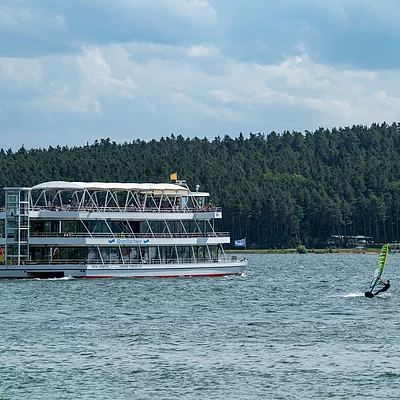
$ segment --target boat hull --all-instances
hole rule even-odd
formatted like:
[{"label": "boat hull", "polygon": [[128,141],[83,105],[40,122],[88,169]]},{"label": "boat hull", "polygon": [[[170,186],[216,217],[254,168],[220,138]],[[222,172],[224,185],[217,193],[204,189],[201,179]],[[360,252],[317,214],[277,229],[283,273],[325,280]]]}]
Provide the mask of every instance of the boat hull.
[{"label": "boat hull", "polygon": [[16,278],[23,279],[34,278],[39,279],[68,277],[79,278],[137,278],[154,277],[163,278],[186,277],[213,277],[235,275],[242,275],[247,265],[247,260],[233,262],[201,263],[173,264],[117,264],[101,265],[89,264],[85,265],[81,264],[77,265],[51,265],[47,264],[39,265],[28,265],[4,267],[0,268],[0,278]]}]

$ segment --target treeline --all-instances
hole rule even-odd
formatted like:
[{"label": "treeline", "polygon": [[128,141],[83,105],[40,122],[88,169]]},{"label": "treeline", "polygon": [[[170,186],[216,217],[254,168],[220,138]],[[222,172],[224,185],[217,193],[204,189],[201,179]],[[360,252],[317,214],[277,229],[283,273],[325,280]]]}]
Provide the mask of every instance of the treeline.
[{"label": "treeline", "polygon": [[[237,138],[217,137],[213,140],[175,136],[149,141],[136,140],[120,144],[104,139],[83,147],[62,147],[39,149],[0,150],[0,183],[1,187],[28,186],[51,180],[122,182],[168,182],[170,173],[177,172],[180,179],[185,179],[192,191],[198,184],[201,190],[210,192],[213,203],[223,207],[224,217],[217,228],[231,232],[232,239],[247,238],[247,246],[253,248],[289,248],[303,245],[309,248],[326,248],[334,235],[346,237],[356,235],[372,236],[377,242],[395,242],[400,240],[399,212],[400,208],[400,124],[357,126],[330,130],[321,128],[314,132],[291,132],[263,134],[251,134],[245,138],[241,133]],[[0,192],[0,205],[4,205],[4,193]]]}]

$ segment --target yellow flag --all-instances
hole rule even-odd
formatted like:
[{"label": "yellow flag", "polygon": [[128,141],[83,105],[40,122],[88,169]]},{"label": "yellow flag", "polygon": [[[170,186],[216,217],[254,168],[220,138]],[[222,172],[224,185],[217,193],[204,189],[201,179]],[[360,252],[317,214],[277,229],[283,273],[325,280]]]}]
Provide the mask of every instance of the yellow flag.
[{"label": "yellow flag", "polygon": [[170,180],[172,181],[176,181],[177,179],[177,173],[173,173],[171,174],[170,175]]}]

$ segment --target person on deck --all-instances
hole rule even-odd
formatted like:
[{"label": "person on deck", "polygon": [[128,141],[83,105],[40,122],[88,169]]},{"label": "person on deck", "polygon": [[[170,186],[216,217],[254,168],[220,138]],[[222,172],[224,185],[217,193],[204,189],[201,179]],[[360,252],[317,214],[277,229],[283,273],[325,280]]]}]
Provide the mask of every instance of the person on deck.
[{"label": "person on deck", "polygon": [[384,287],[376,292],[374,295],[375,296],[379,294],[380,293],[387,291],[390,287],[390,281],[389,279],[385,282],[381,280],[379,280],[380,285],[381,284],[385,286]]}]

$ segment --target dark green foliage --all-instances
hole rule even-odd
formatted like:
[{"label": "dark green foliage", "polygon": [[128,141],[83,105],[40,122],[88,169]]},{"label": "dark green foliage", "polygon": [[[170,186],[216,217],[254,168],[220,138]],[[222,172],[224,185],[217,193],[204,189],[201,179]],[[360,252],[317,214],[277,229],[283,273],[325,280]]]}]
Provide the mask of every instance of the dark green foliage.
[{"label": "dark green foliage", "polygon": [[[23,146],[16,152],[0,150],[0,186],[30,186],[50,180],[121,182],[168,182],[170,173],[178,171],[178,177],[186,180],[192,191],[198,183],[200,190],[210,192],[213,203],[223,207],[224,219],[218,222],[218,229],[231,232],[233,238],[246,237],[248,248],[319,248],[327,247],[332,236],[366,235],[374,237],[376,241],[399,241],[400,234],[400,124],[359,126],[328,130],[321,128],[314,132],[285,132],[280,135],[274,132],[268,135],[251,133],[247,139],[241,133],[238,138],[218,137],[211,141],[205,138],[185,139],[181,134],[147,142],[138,140],[120,145],[105,138],[83,147],[62,147],[28,150]],[[0,192],[0,205],[4,203],[4,194]]]},{"label": "dark green foliage", "polygon": [[304,247],[306,246],[300,245],[297,248],[297,252],[300,254],[305,254],[307,253],[307,249]]}]

